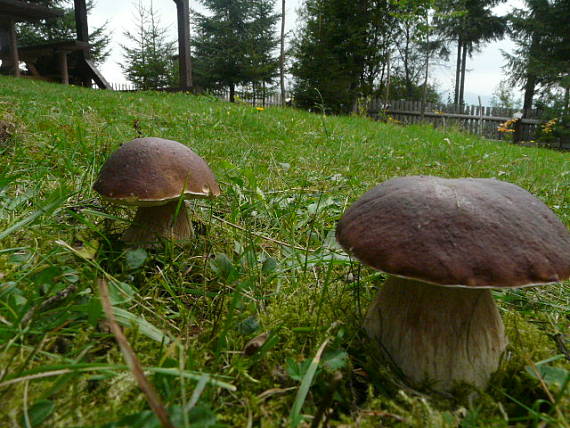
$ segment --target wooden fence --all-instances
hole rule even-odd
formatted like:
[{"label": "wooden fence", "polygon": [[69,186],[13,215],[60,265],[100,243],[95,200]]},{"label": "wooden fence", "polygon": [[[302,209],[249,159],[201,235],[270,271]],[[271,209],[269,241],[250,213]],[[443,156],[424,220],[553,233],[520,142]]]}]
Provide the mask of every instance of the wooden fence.
[{"label": "wooden fence", "polygon": [[[245,90],[236,90],[235,93],[236,101],[249,104],[255,107],[279,106],[290,103],[290,96],[289,92],[286,92],[284,104],[282,102],[280,92],[276,91],[261,90],[257,91]],[[116,91],[130,92],[139,90],[131,83],[111,83],[111,88]],[[229,101],[229,91],[225,90],[221,91],[208,92],[212,95],[224,101]],[[163,89],[163,91],[175,92],[177,88],[170,88],[168,89]]]},{"label": "wooden fence", "polygon": [[[408,124],[430,122],[436,127],[458,127],[468,132],[480,135],[490,139],[501,140],[510,138],[510,134],[498,130],[500,124],[514,118],[519,111],[514,109],[473,105],[460,106],[457,108],[453,105],[446,105],[427,103],[422,114],[421,101],[390,101],[386,104],[380,99],[375,99],[369,104],[368,113],[374,118],[384,118],[388,116],[400,122]],[[521,119],[522,126],[521,130],[523,140],[528,141],[533,139],[539,125],[542,121],[538,119],[541,111],[533,110],[527,111],[525,119]]]},{"label": "wooden fence", "polygon": [[[282,101],[280,91],[261,91],[257,92],[249,91],[242,91],[240,90],[235,92],[236,100],[239,102],[243,102],[251,105],[255,107],[259,107],[280,106],[290,104],[290,93],[286,91],[284,103]],[[229,101],[229,91],[219,91],[213,93],[213,95],[225,101]]]},{"label": "wooden fence", "polygon": [[[425,105],[423,113],[420,101],[414,101],[392,100],[387,103],[379,97],[371,101],[367,107],[368,115],[376,119],[383,119],[390,118],[406,124],[425,123],[430,123],[437,127],[456,127],[468,132],[496,140],[510,140],[513,134],[497,130],[502,123],[514,118],[519,111],[514,109],[476,105],[459,106],[429,103]],[[235,90],[236,102],[246,103],[255,107],[265,107],[287,105],[291,105],[292,94],[287,90],[284,102],[282,102],[280,91],[256,90]],[[542,122],[539,118],[541,112],[534,109],[526,112],[525,118],[521,120],[521,133],[523,141],[529,141],[533,139],[539,126]],[[112,84],[113,90],[124,91],[136,91],[135,85],[129,84]],[[229,101],[229,91],[224,90],[211,93],[215,97],[225,101]]]}]

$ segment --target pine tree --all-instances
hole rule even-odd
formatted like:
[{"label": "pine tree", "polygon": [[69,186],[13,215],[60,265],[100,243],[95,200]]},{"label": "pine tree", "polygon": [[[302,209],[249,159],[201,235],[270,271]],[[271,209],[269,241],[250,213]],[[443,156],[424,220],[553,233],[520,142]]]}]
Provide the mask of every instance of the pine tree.
[{"label": "pine tree", "polygon": [[174,42],[168,40],[166,35],[167,29],[161,26],[159,19],[151,1],[150,7],[146,8],[139,2],[136,13],[136,32],[126,31],[123,35],[131,42],[131,46],[121,45],[124,52],[125,62],[120,65],[127,78],[139,89],[147,90],[156,89],[161,89],[174,86],[176,78],[176,72],[174,62],[174,57],[176,53],[176,47]]},{"label": "pine tree", "polygon": [[457,107],[463,106],[466,68],[467,59],[484,43],[502,38],[506,30],[506,18],[493,15],[492,8],[506,0],[439,0],[439,9],[448,11],[448,14],[439,16],[439,31],[457,43],[457,58],[455,78],[455,93],[454,102]]},{"label": "pine tree", "polygon": [[194,70],[196,84],[203,89],[213,89],[228,88],[230,92],[230,101],[234,102],[236,87],[242,85],[255,85],[272,84],[277,75],[279,63],[274,53],[279,41],[275,34],[275,26],[280,16],[273,13],[275,0],[202,0],[202,4],[210,11],[212,15],[206,15],[195,12],[194,17],[196,32],[193,42],[194,46]]},{"label": "pine tree", "polygon": [[[570,101],[570,0],[526,0],[526,7],[522,9],[515,9],[509,16],[509,27],[511,38],[515,41],[516,47],[513,53],[505,55],[510,76],[509,83],[522,87],[524,91],[523,104],[523,117],[526,117],[536,98],[537,92],[541,92],[545,98],[553,98],[550,91],[562,90],[564,94],[560,113],[567,115]],[[514,136],[515,142],[521,140],[520,127],[516,127]]]},{"label": "pine tree", "polygon": [[301,15],[303,23],[300,32],[293,42],[292,53],[295,60],[291,70],[295,80],[294,89],[295,104],[301,107],[310,108],[323,103],[333,112],[345,113],[353,110],[357,99],[371,94],[379,77],[386,70],[388,54],[395,30],[394,19],[390,13],[394,6],[388,1],[364,0],[307,0]]}]

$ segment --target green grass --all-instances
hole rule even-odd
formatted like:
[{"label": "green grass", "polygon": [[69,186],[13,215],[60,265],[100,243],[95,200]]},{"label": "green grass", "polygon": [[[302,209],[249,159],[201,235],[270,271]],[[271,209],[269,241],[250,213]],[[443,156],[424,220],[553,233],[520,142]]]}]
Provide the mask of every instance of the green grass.
[{"label": "green grass", "polygon": [[[0,142],[0,426],[158,426],[105,324],[95,282],[96,278],[108,279],[116,316],[177,426],[310,426],[316,415],[331,426],[366,426],[479,427],[567,425],[570,406],[569,365],[564,355],[570,323],[570,283],[495,293],[509,335],[509,348],[486,393],[431,396],[403,387],[394,372],[377,360],[360,327],[365,310],[385,276],[352,261],[333,244],[335,223],[350,204],[373,185],[395,176],[425,174],[452,177],[494,177],[520,185],[544,201],[566,224],[570,225],[570,153],[491,142],[450,130],[440,131],[424,126],[388,125],[357,117],[326,117],[288,109],[273,108],[260,112],[246,105],[231,105],[213,98],[161,93],[113,93],[0,77],[0,126],[8,130]],[[159,250],[129,250],[118,239],[133,211],[102,203],[91,187],[103,162],[121,143],[143,134],[182,141],[207,160],[222,186],[222,197],[194,204],[195,241],[183,247],[167,245]],[[240,351],[249,340],[267,331],[268,339],[258,352],[248,357]]]}]

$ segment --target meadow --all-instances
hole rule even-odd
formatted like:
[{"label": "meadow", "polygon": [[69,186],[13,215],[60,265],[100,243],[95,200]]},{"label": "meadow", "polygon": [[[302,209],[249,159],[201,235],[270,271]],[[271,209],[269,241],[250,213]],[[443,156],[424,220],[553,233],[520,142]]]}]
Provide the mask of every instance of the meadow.
[{"label": "meadow", "polygon": [[[106,322],[96,281],[108,283],[114,314],[176,427],[381,426],[456,427],[569,426],[570,402],[570,282],[539,287],[493,291],[506,327],[509,346],[486,392],[463,388],[452,394],[433,394],[407,387],[389,365],[377,358],[361,327],[364,312],[387,276],[352,260],[335,242],[335,224],[349,205],[374,185],[396,176],[491,177],[517,184],[541,199],[570,227],[570,153],[489,141],[450,129],[380,123],[361,117],[334,117],[287,108],[256,109],[245,104],[230,104],[211,97],[169,93],[127,93],[99,91],[0,76],[0,427],[160,427],[132,375]],[[124,142],[140,136],[155,136],[184,142],[207,161],[222,186],[220,198],[191,202],[195,239],[183,245],[168,243],[159,248],[129,248],[119,238],[133,216],[133,209],[103,203],[91,188],[105,159]]]}]

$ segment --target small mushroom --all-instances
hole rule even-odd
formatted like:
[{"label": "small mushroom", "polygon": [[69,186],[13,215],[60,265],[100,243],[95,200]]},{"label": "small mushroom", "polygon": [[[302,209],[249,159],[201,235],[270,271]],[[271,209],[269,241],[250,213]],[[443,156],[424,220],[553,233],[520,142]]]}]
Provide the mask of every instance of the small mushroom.
[{"label": "small mushroom", "polygon": [[126,242],[139,245],[152,243],[161,238],[177,240],[184,240],[192,237],[193,233],[186,206],[182,199],[207,198],[219,196],[220,189],[212,172],[205,161],[186,146],[175,141],[152,137],[135,139],[124,144],[110,156],[103,166],[93,187],[105,200],[117,204],[138,207],[134,220],[122,237]]},{"label": "small mushroom", "polygon": [[393,275],[384,284],[365,316],[364,327],[370,337],[377,342],[414,386],[429,385],[433,390],[448,391],[461,381],[483,389],[498,365],[507,342],[502,321],[490,292],[490,288],[513,288],[554,283],[570,277],[570,233],[552,211],[539,200],[518,186],[492,179],[448,179],[426,176],[409,176],[386,181],[366,193],[347,210],[337,226],[336,237],[343,248],[367,265]]}]

